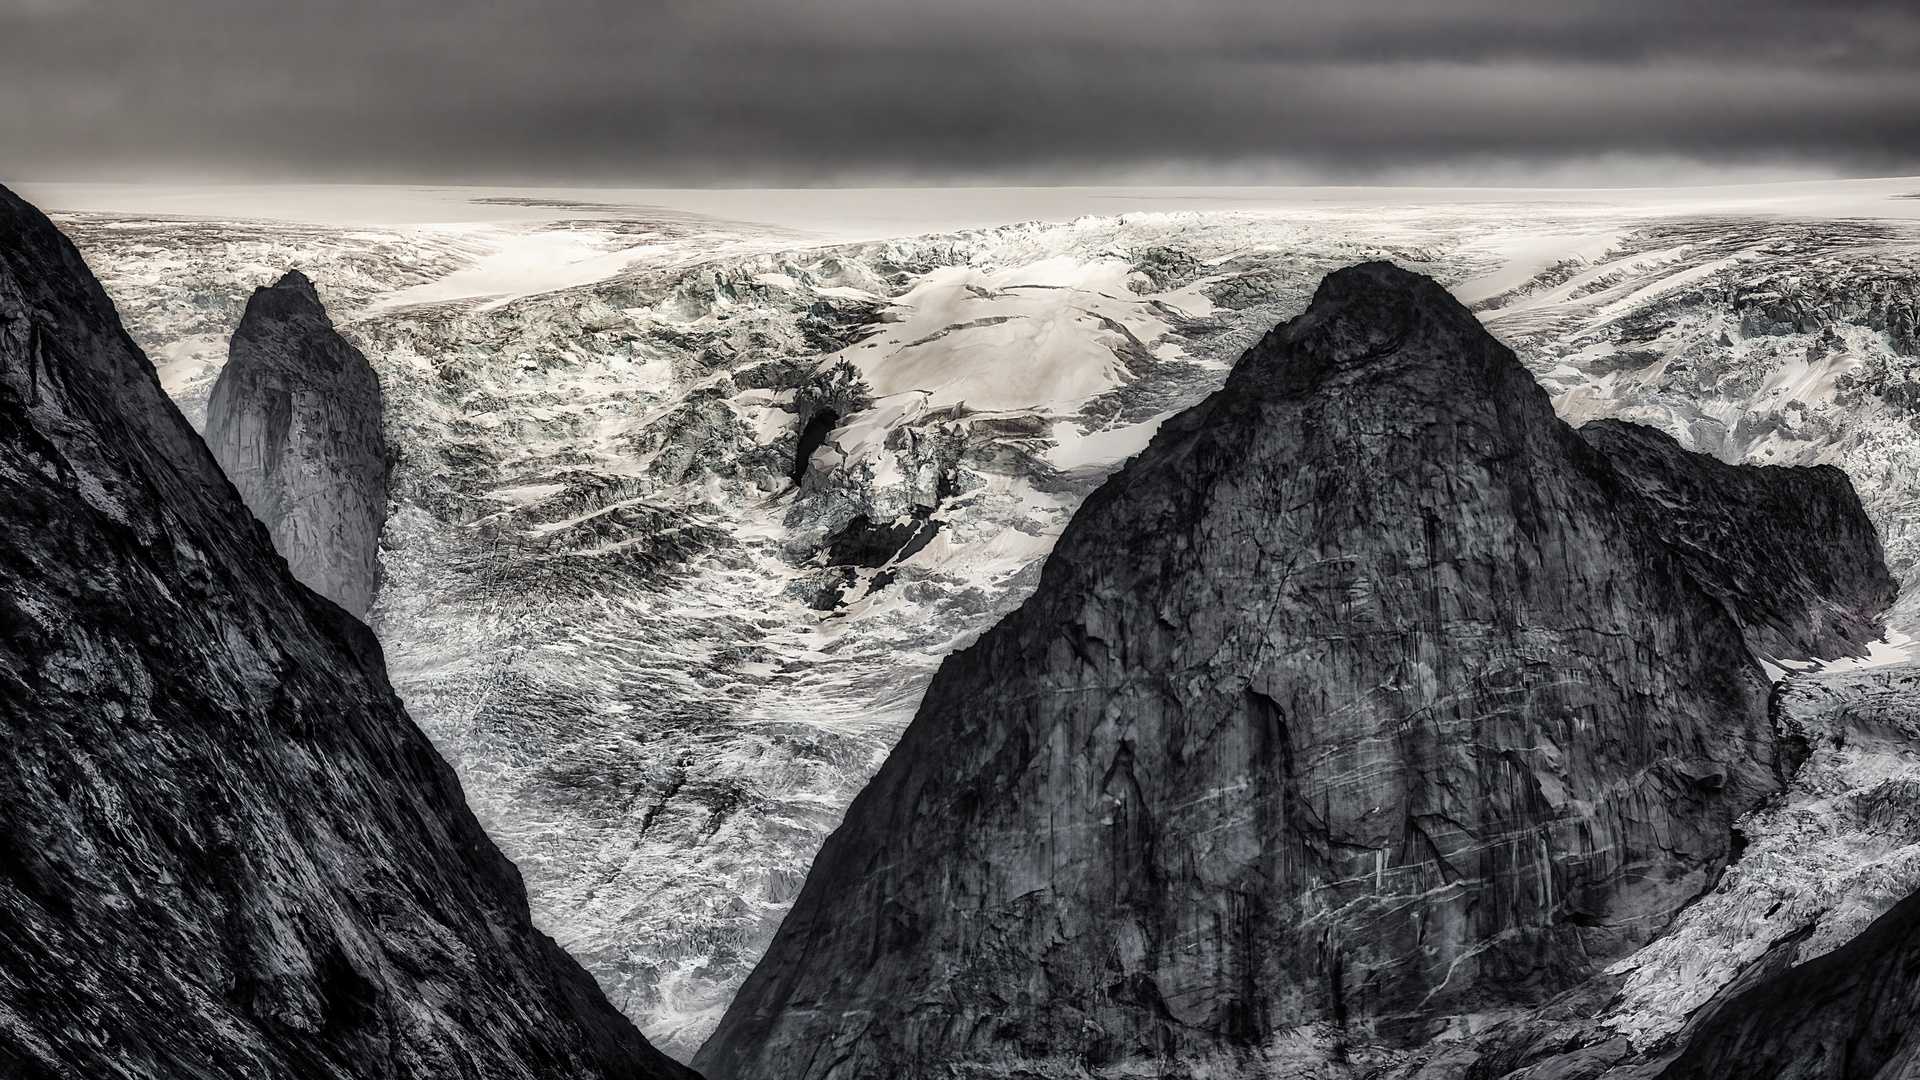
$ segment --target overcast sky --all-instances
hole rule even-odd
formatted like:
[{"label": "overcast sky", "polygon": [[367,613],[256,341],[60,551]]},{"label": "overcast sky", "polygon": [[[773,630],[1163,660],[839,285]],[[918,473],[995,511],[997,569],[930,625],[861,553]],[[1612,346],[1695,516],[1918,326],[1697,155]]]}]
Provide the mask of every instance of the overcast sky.
[{"label": "overcast sky", "polygon": [[0,178],[15,180],[200,178],[648,184],[778,184],[965,181],[1616,180],[1793,174],[1920,174],[1920,3],[1834,0],[1326,0],[696,0],[622,4],[600,0],[0,0]]}]

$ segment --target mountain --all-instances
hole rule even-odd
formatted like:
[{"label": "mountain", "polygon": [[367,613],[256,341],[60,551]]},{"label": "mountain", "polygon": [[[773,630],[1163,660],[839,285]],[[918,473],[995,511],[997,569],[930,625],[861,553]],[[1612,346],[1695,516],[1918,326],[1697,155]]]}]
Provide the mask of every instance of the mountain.
[{"label": "mountain", "polygon": [[364,356],[335,331],[309,279],[295,269],[271,286],[255,290],[233,335],[228,358],[210,394],[204,434],[209,448],[256,518],[262,521],[297,579],[364,621],[378,583],[378,544],[387,511],[388,468],[379,378]]},{"label": "mountain", "polygon": [[693,1075],[653,1050],[572,959],[531,925],[520,876],[480,831],[453,774],[391,693],[378,644],[365,626],[297,582],[161,385],[77,252],[42,214],[0,188],[0,728],[0,1073],[15,1077],[612,1078],[687,1078]]},{"label": "mountain", "polygon": [[[311,275],[339,330],[379,371],[392,469],[379,601],[371,614],[397,692],[457,770],[479,819],[525,875],[536,921],[572,951],[657,1046],[689,1059],[776,932],[820,844],[901,734],[940,661],[1020,603],[1079,501],[1171,415],[1217,390],[1236,356],[1306,304],[1326,272],[1385,257],[1446,283],[1519,356],[1571,424],[1609,417],[1649,425],[1722,462],[1839,467],[1849,476],[1905,588],[1867,662],[1901,661],[1920,625],[1920,364],[1905,328],[1920,290],[1920,243],[1910,180],[1818,186],[1879,198],[1798,209],[1733,191],[1661,201],[1407,203],[1405,194],[1319,192],[1286,208],[1143,214],[1137,191],[1084,192],[1078,218],[853,243],[647,208],[451,192],[431,217],[263,220],[216,197],[200,219],[122,209],[60,216],[191,422],[204,406],[251,293],[294,265]],[[1801,957],[1835,947],[1920,884],[1920,836],[1866,831],[1850,797],[1897,783],[1911,759],[1896,741],[1851,742],[1831,769],[1817,739],[1782,805],[1749,816],[1737,869],[1631,959],[1600,1024],[1652,1052],[1774,939],[1808,930]],[[1784,691],[1826,677],[1768,647]],[[837,414],[794,485],[800,449],[823,406]],[[781,221],[782,195],[765,192],[751,222]],[[514,220],[482,227],[463,222],[506,203]],[[939,203],[938,191],[875,196]]]},{"label": "mountain", "polygon": [[[1527,1012],[1646,945],[1739,854],[1734,822],[1780,788],[1792,768],[1768,718],[1769,681],[1747,640],[1804,657],[1863,653],[1895,588],[1851,485],[1835,470],[1746,469],[1690,459],[1659,433],[1574,432],[1514,355],[1434,281],[1379,262],[1328,275],[1305,312],[1250,349],[1215,396],[1163,425],[1147,449],[1087,499],[1053,550],[1034,596],[938,672],[911,726],[819,856],[791,913],[695,1064],[714,1078],[928,1075],[1317,1075],[1332,1062],[1361,1068],[1470,1024]],[[1776,513],[1787,502],[1838,528],[1830,537]]]}]

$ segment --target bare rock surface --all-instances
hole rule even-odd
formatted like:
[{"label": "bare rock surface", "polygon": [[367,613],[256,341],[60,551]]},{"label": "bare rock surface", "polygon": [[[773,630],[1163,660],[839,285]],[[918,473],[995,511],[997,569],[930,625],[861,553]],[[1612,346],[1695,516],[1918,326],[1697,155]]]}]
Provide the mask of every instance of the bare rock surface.
[{"label": "bare rock surface", "polygon": [[366,620],[378,582],[379,537],[387,515],[388,461],[382,430],[382,398],[379,378],[362,353],[337,333],[307,276],[293,269],[273,285],[256,289],[232,338],[229,358],[210,392],[205,433],[208,446],[255,516],[263,522],[296,578],[361,619]]},{"label": "bare rock surface", "polygon": [[1393,1077],[1445,1080],[1512,1077],[1528,1080],[1644,1080],[1651,1077],[1790,1077],[1796,1080],[1885,1080],[1912,1075],[1914,1017],[1920,1013],[1920,985],[1914,981],[1915,881],[1920,879],[1920,753],[1920,666],[1905,664],[1858,670],[1842,663],[1787,679],[1775,694],[1774,712],[1786,757],[1801,762],[1787,791],[1738,823],[1745,851],[1711,892],[1697,900],[1658,941],[1613,968],[1589,991],[1452,1047],[1428,1053]]},{"label": "bare rock surface", "polygon": [[[1561,421],[1519,361],[1433,281],[1375,262],[1328,276],[1308,310],[1247,352],[1216,396],[1163,425],[1149,447],[1090,497],[1056,544],[1033,598],[941,668],[903,739],[821,852],[793,910],[695,1063],[713,1077],[1365,1075],[1394,1064],[1396,1053],[1596,988],[1607,964],[1643,946],[1716,881],[1734,852],[1734,820],[1780,789],[1786,772],[1767,711],[1769,681],[1748,640],[1787,652],[1861,653],[1892,590],[1872,528],[1838,473],[1746,469],[1732,485],[1706,482],[1662,442],[1619,437],[1632,451],[1620,467]],[[1844,528],[1837,543],[1811,543],[1784,520],[1756,533],[1752,495],[1801,498]],[[1689,497],[1692,520],[1711,527],[1676,531],[1673,501]]]},{"label": "bare rock surface", "polygon": [[74,248],[35,210],[0,188],[0,731],[0,1075],[29,1078],[687,1078],[691,1073],[654,1051],[570,957],[532,927],[520,876],[483,835],[453,775],[393,696],[372,633],[296,581],[160,384]]},{"label": "bare rock surface", "polygon": [[1878,616],[1894,601],[1899,585],[1886,568],[1880,540],[1844,472],[1830,465],[1796,468],[1733,465],[1683,449],[1676,439],[1655,429],[1610,418],[1582,425],[1580,435],[1603,453],[1639,495],[1657,508],[1652,522],[1694,576],[1744,628],[1750,650],[1759,657],[1810,657],[1827,660],[1861,656],[1886,630]]}]

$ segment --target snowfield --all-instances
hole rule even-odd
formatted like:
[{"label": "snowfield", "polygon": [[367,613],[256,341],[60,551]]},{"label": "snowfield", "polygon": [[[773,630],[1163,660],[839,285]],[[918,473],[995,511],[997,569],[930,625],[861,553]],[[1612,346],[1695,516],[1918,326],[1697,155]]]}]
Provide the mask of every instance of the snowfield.
[{"label": "snowfield", "polygon": [[[1852,476],[1904,586],[1887,643],[1866,659],[1783,676],[1808,687],[1804,725],[1841,724],[1817,693],[1896,695],[1915,676],[1905,635],[1920,634],[1920,198],[1920,179],[1643,192],[1509,192],[1225,189],[821,192],[542,192],[459,189],[180,189],[26,186],[84,251],[182,409],[197,426],[247,292],[299,266],[383,378],[394,491],[373,621],[408,709],[456,767],[477,815],[525,875],[537,923],[575,953],[658,1046],[689,1059],[771,937],[824,837],[894,742],[937,664],[1022,599],[1078,502],[1168,417],[1214,390],[1243,348],[1303,306],[1324,273],[1364,259],[1389,258],[1447,283],[1530,366],[1570,422],[1613,416],[1653,425],[1727,461],[1838,465]],[[1915,781],[1915,734],[1890,718],[1844,751],[1811,757],[1788,796],[1746,822],[1750,853],[1660,941],[1622,965],[1629,986],[1611,1022],[1644,1045],[1665,1037],[1739,966],[1702,956],[1756,954],[1781,935],[1814,928],[1801,958],[1829,949],[1920,883],[1920,819],[1862,808]]]}]

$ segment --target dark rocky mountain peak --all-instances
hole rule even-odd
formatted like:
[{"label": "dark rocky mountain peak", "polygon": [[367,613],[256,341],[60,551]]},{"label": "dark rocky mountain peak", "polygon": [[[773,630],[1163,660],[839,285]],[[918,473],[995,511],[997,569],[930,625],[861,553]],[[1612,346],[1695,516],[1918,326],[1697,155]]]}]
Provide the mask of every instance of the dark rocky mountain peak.
[{"label": "dark rocky mountain peak", "polygon": [[379,378],[364,356],[336,332],[311,281],[296,268],[269,287],[256,288],[231,341],[230,354],[208,401],[206,441],[247,505],[265,525],[296,578],[364,620],[378,583],[378,540],[387,512],[388,464],[382,430],[382,402]]},{"label": "dark rocky mountain peak", "polygon": [[[77,253],[41,213],[0,188],[0,1075],[30,1080],[310,1077],[322,1080],[691,1078],[693,1073],[655,1052],[572,959],[531,925],[520,876],[480,830],[453,774],[394,697],[372,633],[297,582],[174,405]],[[310,291],[297,279],[257,296],[256,311],[290,311],[282,326],[317,317]]]},{"label": "dark rocky mountain peak", "polygon": [[[1307,310],[1247,351],[1220,392],[1164,425],[1148,448],[1086,501],[1049,558],[1036,594],[941,669],[905,736],[820,854],[793,911],[695,1064],[713,1078],[1074,1075],[1276,1076],[1363,1074],[1368,1055],[1525,1010],[1579,985],[1656,935],[1679,908],[1711,886],[1733,853],[1733,822],[1782,783],[1765,677],[1747,639],[1763,640],[1775,655],[1856,651],[1889,593],[1878,544],[1843,476],[1738,469],[1739,483],[1698,483],[1690,461],[1650,451],[1623,467],[1556,417],[1543,390],[1465,308],[1433,281],[1381,262],[1328,275]],[[1724,543],[1784,483],[1812,516],[1771,520]],[[1682,500],[1688,519],[1721,524],[1677,533],[1669,521]],[[1845,523],[1831,538],[1805,535],[1808,521]]]}]

